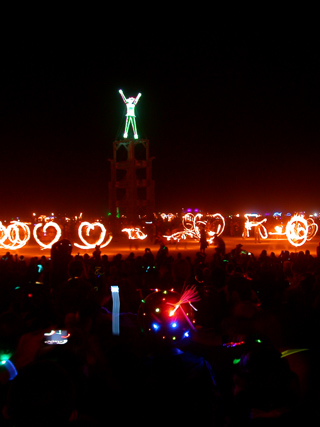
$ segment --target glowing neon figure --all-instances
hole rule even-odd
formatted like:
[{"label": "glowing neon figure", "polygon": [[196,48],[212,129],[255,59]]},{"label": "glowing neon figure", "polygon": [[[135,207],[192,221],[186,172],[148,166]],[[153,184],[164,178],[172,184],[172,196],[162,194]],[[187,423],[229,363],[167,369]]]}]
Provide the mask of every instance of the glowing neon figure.
[{"label": "glowing neon figure", "polygon": [[[52,221],[49,222],[46,222],[44,226],[42,223],[40,223],[36,224],[33,230],[33,234],[34,238],[38,244],[42,247],[42,251],[44,249],[51,249],[52,245],[57,242],[60,238],[62,233],[61,230],[60,226],[56,223]],[[48,244],[45,244],[39,240],[37,233],[38,233],[38,229],[42,227],[43,225],[43,231],[44,235],[45,235],[48,228],[52,227],[56,230],[56,234],[52,241]]]},{"label": "glowing neon figure", "polygon": [[[80,239],[84,244],[85,245],[79,245],[81,244],[74,243],[75,246],[82,249],[94,249],[97,245],[101,248],[105,247],[106,246],[110,243],[112,239],[112,235],[109,235],[108,239],[104,242],[106,235],[106,229],[102,223],[98,222],[90,223],[85,221],[80,224],[80,225],[78,229],[78,235]],[[91,244],[83,237],[83,228],[86,227],[86,235],[89,236],[90,231],[93,231],[95,227],[97,227],[101,229],[100,237],[95,243]]]},{"label": "glowing neon figure", "polygon": [[122,90],[120,88],[119,92],[123,100],[127,107],[127,112],[126,116],[125,129],[123,137],[126,138],[128,137],[128,133],[130,125],[131,124],[135,140],[136,139],[138,139],[138,135],[137,131],[135,115],[135,107],[137,104],[141,96],[141,93],[138,94],[136,98],[132,97],[131,97],[127,99],[124,95]]}]

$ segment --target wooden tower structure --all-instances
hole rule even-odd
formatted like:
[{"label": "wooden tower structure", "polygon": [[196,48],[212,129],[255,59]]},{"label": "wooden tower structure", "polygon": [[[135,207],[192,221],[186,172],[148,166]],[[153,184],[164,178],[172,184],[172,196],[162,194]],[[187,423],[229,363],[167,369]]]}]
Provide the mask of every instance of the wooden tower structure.
[{"label": "wooden tower structure", "polygon": [[113,142],[113,158],[109,160],[111,167],[111,178],[109,184],[109,209],[113,218],[120,215],[125,215],[129,220],[133,221],[144,215],[151,216],[155,208],[155,199],[154,182],[152,178],[152,161],[154,158],[149,156],[149,140],[143,139],[129,139],[129,138]]}]

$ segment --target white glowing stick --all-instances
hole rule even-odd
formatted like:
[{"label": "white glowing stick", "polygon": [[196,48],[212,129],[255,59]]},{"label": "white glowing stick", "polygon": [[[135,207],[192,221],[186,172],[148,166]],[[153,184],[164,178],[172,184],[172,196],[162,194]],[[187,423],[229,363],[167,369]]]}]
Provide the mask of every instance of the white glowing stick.
[{"label": "white glowing stick", "polygon": [[[105,247],[106,246],[110,243],[112,239],[112,235],[110,235],[105,243],[103,243],[105,239],[106,235],[106,229],[102,223],[98,222],[90,223],[85,221],[80,224],[80,225],[78,229],[78,235],[80,239],[84,244],[85,245],[79,245],[81,244],[74,243],[75,246],[82,249],[94,249],[97,245],[101,248]],[[91,244],[83,237],[83,228],[87,226],[86,234],[88,237],[90,231],[94,230],[95,227],[99,227],[101,231],[100,236],[100,237],[95,243]]]},{"label": "white glowing stick", "polygon": [[113,335],[119,335],[120,333],[120,324],[119,320],[120,304],[119,291],[119,287],[117,286],[111,286],[112,300],[113,304],[112,309],[112,331]]},{"label": "white glowing stick", "polygon": [[294,215],[291,219],[287,224],[286,229],[286,234],[289,242],[293,245],[297,247],[302,245],[306,242],[308,234],[308,225],[307,221],[303,216],[299,215]]},{"label": "white glowing stick", "polygon": [[50,336],[54,335],[56,331],[55,330],[51,330],[51,332],[45,333],[43,334],[46,336]]},{"label": "white glowing stick", "polygon": [[[33,234],[34,238],[38,244],[43,248],[41,249],[51,249],[52,245],[57,242],[60,238],[62,233],[60,228],[58,224],[52,221],[45,223],[44,227],[41,223],[36,224],[33,230]],[[43,231],[45,234],[47,230],[50,226],[51,227],[55,228],[56,232],[56,236],[54,238],[49,244],[45,244],[38,239],[37,230],[43,226]]]}]

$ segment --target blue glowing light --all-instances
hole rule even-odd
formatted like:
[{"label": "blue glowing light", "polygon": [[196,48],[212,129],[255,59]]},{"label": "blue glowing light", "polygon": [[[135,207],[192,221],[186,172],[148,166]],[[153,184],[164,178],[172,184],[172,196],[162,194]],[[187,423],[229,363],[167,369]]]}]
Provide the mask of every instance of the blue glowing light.
[{"label": "blue glowing light", "polygon": [[158,330],[160,327],[157,323],[153,323],[152,327],[153,327],[154,330]]},{"label": "blue glowing light", "polygon": [[171,325],[172,328],[176,328],[177,327],[177,323],[175,322],[174,321]]}]

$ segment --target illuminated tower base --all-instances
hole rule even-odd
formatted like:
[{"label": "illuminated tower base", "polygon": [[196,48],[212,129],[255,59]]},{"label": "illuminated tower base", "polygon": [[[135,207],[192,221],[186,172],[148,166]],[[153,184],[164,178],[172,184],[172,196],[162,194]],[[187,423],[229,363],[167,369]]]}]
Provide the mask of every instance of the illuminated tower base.
[{"label": "illuminated tower base", "polygon": [[124,215],[130,220],[137,220],[139,216],[150,215],[154,212],[155,206],[154,182],[152,178],[152,163],[153,157],[149,157],[149,141],[140,139],[126,139],[113,142],[113,159],[109,159],[111,167],[111,179],[109,183],[109,209],[112,217]]}]

